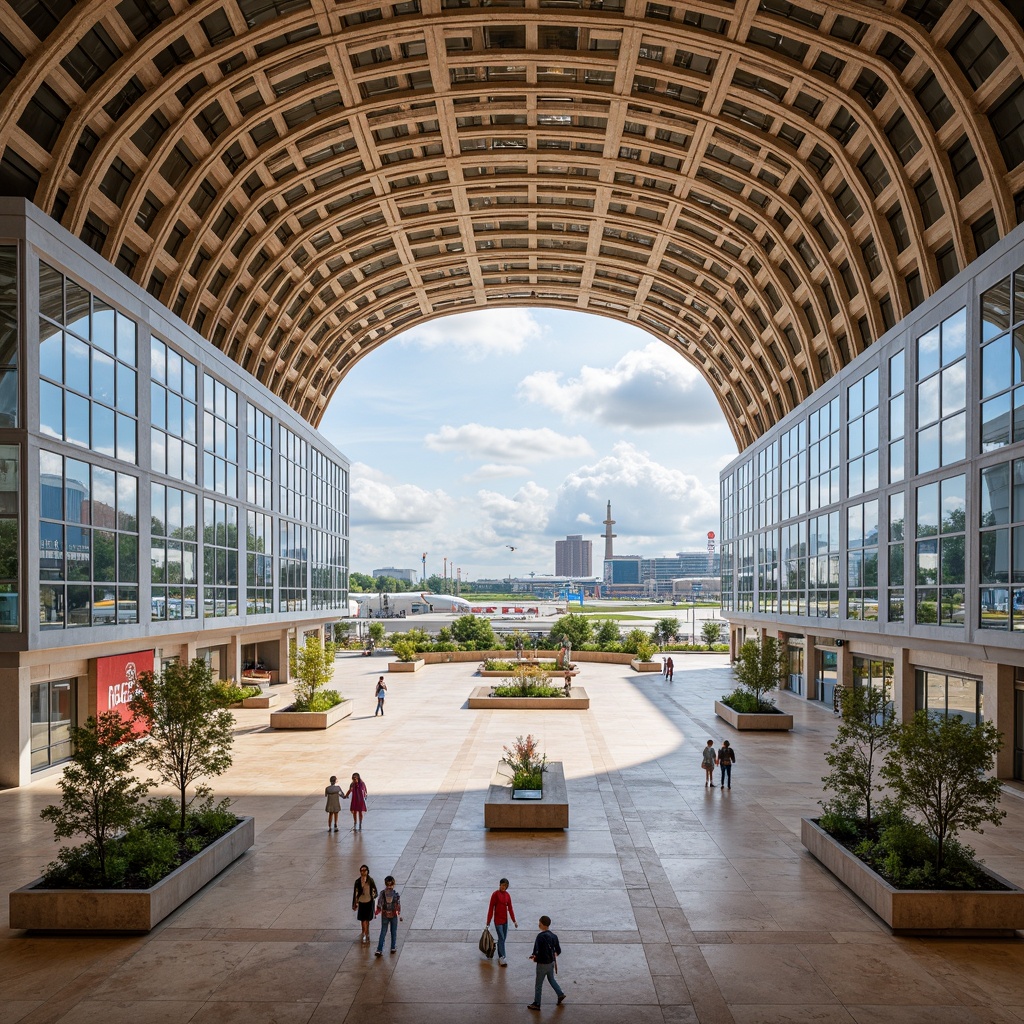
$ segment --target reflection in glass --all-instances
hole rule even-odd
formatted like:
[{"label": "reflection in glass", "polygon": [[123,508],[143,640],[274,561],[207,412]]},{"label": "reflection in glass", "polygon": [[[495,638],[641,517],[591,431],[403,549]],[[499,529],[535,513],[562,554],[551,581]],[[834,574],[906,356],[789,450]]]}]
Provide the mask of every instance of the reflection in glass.
[{"label": "reflection in glass", "polygon": [[63,439],[64,432],[63,411],[63,391],[58,387],[44,380],[40,380],[40,431],[44,434],[59,439]]},{"label": "reflection in glass", "polygon": [[90,441],[90,404],[88,400],[71,392],[65,392],[66,401],[65,406],[65,439],[88,449]]}]

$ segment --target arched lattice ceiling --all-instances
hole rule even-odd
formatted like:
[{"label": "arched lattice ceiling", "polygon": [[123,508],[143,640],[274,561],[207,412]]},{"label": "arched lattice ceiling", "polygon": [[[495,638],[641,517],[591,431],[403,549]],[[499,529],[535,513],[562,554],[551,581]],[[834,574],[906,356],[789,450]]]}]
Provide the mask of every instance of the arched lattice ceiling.
[{"label": "arched lattice ceiling", "polygon": [[315,424],[349,367],[398,331],[437,316],[487,305],[540,305],[584,310],[640,324],[695,364],[715,390],[740,446],[747,444],[1024,217],[1024,0],[906,0],[786,3],[779,0],[194,0],[0,1],[0,193],[28,196],[233,357]]}]

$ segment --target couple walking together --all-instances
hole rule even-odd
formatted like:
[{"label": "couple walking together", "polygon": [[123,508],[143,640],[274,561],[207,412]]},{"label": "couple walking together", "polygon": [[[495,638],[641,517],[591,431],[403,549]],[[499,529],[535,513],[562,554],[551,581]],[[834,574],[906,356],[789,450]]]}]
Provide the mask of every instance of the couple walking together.
[{"label": "couple walking together", "polygon": [[379,894],[374,880],[369,873],[368,865],[360,865],[359,875],[354,884],[352,909],[356,912],[361,929],[361,944],[371,942],[369,932],[371,921],[378,915],[381,919],[381,927],[375,957],[382,956],[386,936],[390,930],[390,952],[394,955],[397,951],[397,925],[402,920],[401,899],[400,894],[395,887],[396,882],[394,876],[388,875],[385,879],[385,888]]},{"label": "couple walking together", "polygon": [[[567,998],[556,980],[557,966],[557,957],[562,951],[556,934],[550,931],[551,919],[545,915],[539,919],[539,929],[530,958],[536,965],[535,990],[533,1003],[529,1004],[529,1009],[539,1011],[544,979],[548,981],[556,994],[559,1005]],[[511,898],[508,892],[509,880],[503,877],[499,882],[499,889],[492,893],[488,909],[486,925],[490,925],[493,919],[495,928],[499,966],[507,966],[506,945],[509,919],[517,929],[518,927]]]},{"label": "couple walking together", "polygon": [[341,810],[341,800],[350,798],[350,809],[353,819],[352,831],[361,831],[363,815],[367,808],[366,804],[367,788],[357,771],[352,776],[351,783],[347,791],[343,792],[342,787],[338,785],[336,776],[331,776],[329,785],[325,788],[326,804],[326,812],[328,816],[328,832],[334,831],[339,832],[338,817]]},{"label": "couple walking together", "polygon": [[731,788],[731,769],[736,760],[735,754],[728,740],[724,740],[720,749],[716,753],[713,740],[709,739],[702,753],[701,765],[706,774],[705,787],[715,788],[714,777],[714,769],[716,765],[720,768],[720,782],[721,788]]}]

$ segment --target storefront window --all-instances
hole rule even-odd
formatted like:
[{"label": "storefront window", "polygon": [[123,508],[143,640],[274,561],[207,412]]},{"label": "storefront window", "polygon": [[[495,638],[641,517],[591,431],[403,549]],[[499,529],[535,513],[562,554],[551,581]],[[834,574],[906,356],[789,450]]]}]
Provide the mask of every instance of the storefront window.
[{"label": "storefront window", "polygon": [[929,716],[940,718],[956,715],[969,724],[980,724],[983,714],[983,696],[982,681],[974,678],[951,675],[919,669],[916,676],[916,710],[926,710]]},{"label": "storefront window", "polygon": [[75,724],[76,680],[61,680],[50,682],[32,684],[30,694],[30,717],[31,769],[35,771],[68,759],[72,755],[71,729]]}]

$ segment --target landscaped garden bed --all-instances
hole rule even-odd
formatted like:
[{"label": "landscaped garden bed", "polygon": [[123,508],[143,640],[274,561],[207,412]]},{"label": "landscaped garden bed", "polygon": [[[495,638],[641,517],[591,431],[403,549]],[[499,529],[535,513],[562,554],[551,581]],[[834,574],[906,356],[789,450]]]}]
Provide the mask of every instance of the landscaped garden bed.
[{"label": "landscaped garden bed", "polygon": [[959,833],[999,824],[1006,813],[998,808],[1002,784],[992,775],[1002,738],[991,722],[971,723],[954,714],[939,719],[919,710],[909,722],[896,722],[886,683],[880,688],[861,686],[840,691],[841,724],[825,758],[831,770],[823,779],[829,798],[822,802],[823,812],[817,820],[802,819],[801,836],[804,846],[895,931],[936,934],[1008,934],[1024,927],[1024,891],[989,871],[974,859],[974,851],[958,839]]},{"label": "landscaped garden bed", "polygon": [[775,637],[765,637],[761,641],[747,640],[741,647],[735,672],[738,685],[731,693],[722,696],[714,705],[716,715],[738,730],[777,731],[790,731],[794,725],[793,716],[780,711],[767,695],[777,687],[787,668],[784,659],[784,650]]},{"label": "landscaped garden bed", "polygon": [[518,736],[512,747],[505,747],[503,757],[499,762],[485,801],[484,810],[484,825],[490,829],[561,830],[569,826],[569,807],[562,762],[549,762],[544,754],[538,754],[536,741],[532,735]]},{"label": "landscaped garden bed", "polygon": [[559,710],[587,710],[590,706],[590,699],[585,687],[571,687],[568,696],[564,695],[564,690],[558,689],[550,696],[494,696],[494,688],[487,686],[480,686],[473,689],[468,701],[468,708],[473,709]]}]

